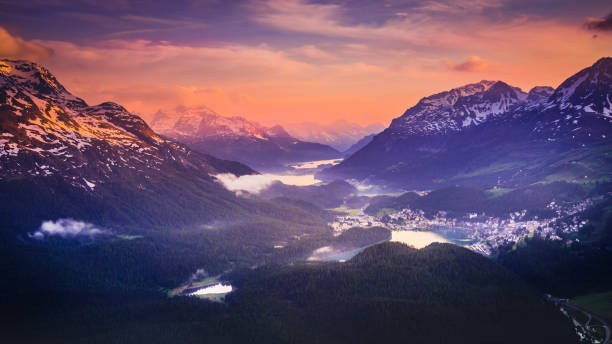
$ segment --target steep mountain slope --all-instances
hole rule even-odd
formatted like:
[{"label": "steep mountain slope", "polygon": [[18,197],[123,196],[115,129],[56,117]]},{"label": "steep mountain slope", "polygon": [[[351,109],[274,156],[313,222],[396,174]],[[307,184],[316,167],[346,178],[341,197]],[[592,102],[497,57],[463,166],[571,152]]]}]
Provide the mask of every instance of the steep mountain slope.
[{"label": "steep mountain slope", "polygon": [[325,185],[316,185],[302,186],[286,185],[280,182],[274,183],[259,193],[259,196],[268,199],[282,198],[309,202],[322,208],[333,208],[341,206],[347,197],[357,193],[357,189],[347,182],[338,180]]},{"label": "steep mountain slope", "polygon": [[260,170],[274,170],[283,169],[286,164],[293,162],[329,159],[339,157],[340,153],[331,147],[321,144],[301,141],[291,136],[280,126],[266,128],[240,117],[224,117],[205,107],[193,108],[178,107],[173,111],[158,111],[151,122],[152,127],[164,135],[186,143],[194,149],[205,153],[209,153],[222,158],[239,161]]},{"label": "steep mountain slope", "polygon": [[402,135],[437,135],[460,130],[483,123],[507,112],[525,101],[528,95],[519,89],[508,85],[500,81],[488,81],[484,80],[478,83],[467,85],[431,96],[422,99],[413,107],[409,109],[400,117],[392,121],[389,128]]},{"label": "steep mountain slope", "polygon": [[[0,217],[5,225],[25,226],[38,225],[42,219],[65,217],[95,219],[99,223],[133,223],[144,220],[146,224],[176,220],[179,224],[198,219],[210,219],[216,211],[225,209],[224,201],[237,205],[234,196],[215,181],[211,174],[229,172],[240,175],[256,173],[245,165],[194,152],[185,146],[160,137],[141,119],[117,104],[107,103],[91,106],[68,92],[47,69],[34,63],[22,61],[0,60],[0,178]],[[157,213],[166,209],[166,214]],[[181,216],[180,207],[185,211]]]},{"label": "steep mountain slope", "polygon": [[409,188],[433,188],[446,185],[465,184],[481,186],[500,185],[517,186],[542,181],[566,180],[571,181],[593,181],[610,178],[612,162],[608,153],[612,150],[609,133],[612,132],[611,112],[612,59],[605,57],[561,84],[553,93],[550,87],[536,87],[527,94],[502,82],[483,81],[424,98],[391,123],[390,127],[373,139],[368,145],[340,164],[323,171],[319,177],[329,179],[341,177],[362,180],[370,183]]},{"label": "steep mountain slope", "polygon": [[553,93],[540,111],[541,115],[536,122],[534,132],[538,135],[546,135],[552,140],[567,141],[579,146],[602,142],[609,142],[612,125],[612,58],[602,58],[592,66],[584,69],[563,82]]},{"label": "steep mountain slope", "polygon": [[375,135],[376,134],[372,134],[364,137],[349,147],[349,148],[342,152],[342,154],[346,157],[348,157],[355,153],[364,147],[372,141]]},{"label": "steep mountain slope", "polygon": [[291,135],[305,141],[317,142],[332,146],[340,151],[345,151],[352,145],[365,136],[381,132],[385,127],[379,123],[375,123],[365,126],[365,127],[355,123],[351,123],[345,120],[339,120],[327,125],[306,122],[304,123],[296,123],[285,125]]}]

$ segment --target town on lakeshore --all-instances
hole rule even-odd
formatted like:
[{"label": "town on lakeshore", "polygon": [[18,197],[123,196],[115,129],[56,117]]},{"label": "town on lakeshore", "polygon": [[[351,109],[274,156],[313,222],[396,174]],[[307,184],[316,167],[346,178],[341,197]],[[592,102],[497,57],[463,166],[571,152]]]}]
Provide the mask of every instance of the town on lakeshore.
[{"label": "town on lakeshore", "polygon": [[[494,253],[497,248],[504,245],[515,244],[527,237],[537,236],[549,240],[562,240],[562,233],[566,234],[578,231],[588,222],[577,215],[593,204],[594,200],[589,198],[579,202],[570,204],[560,204],[553,201],[546,206],[553,211],[556,216],[548,218],[529,217],[526,210],[509,213],[506,217],[494,217],[488,216],[484,213],[469,213],[465,216],[460,218],[450,217],[446,211],[439,211],[432,217],[426,217],[424,210],[406,208],[396,211],[382,212],[374,216],[366,214],[363,207],[352,214],[336,216],[334,221],[329,224],[335,235],[339,235],[351,228],[358,227],[383,227],[393,231],[432,231],[444,236],[450,232],[459,233],[462,239],[455,242],[475,252],[488,256]],[[574,242],[568,239],[566,244],[570,245]]]}]

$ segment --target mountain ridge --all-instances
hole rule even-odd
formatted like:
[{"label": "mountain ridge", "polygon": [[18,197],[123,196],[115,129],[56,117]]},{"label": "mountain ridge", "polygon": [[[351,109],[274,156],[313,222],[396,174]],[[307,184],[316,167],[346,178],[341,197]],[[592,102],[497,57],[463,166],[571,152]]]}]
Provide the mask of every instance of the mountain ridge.
[{"label": "mountain ridge", "polygon": [[157,129],[162,134],[185,143],[196,150],[230,160],[235,160],[265,171],[287,169],[286,165],[296,162],[337,158],[342,154],[329,146],[312,142],[304,142],[293,137],[280,125],[265,127],[257,123],[238,116],[226,117],[221,115],[206,107],[178,107],[171,111],[158,111],[151,122],[152,127]]},{"label": "mountain ridge", "polygon": [[[164,138],[156,133],[138,116],[129,112],[123,106],[110,102],[90,106],[81,99],[69,93],[47,69],[33,62],[13,60],[0,60],[0,163],[3,167],[0,171],[0,199],[4,206],[0,214],[7,225],[12,224],[18,227],[40,224],[41,220],[60,217],[78,217],[83,216],[105,222],[133,223],[144,219],[134,211],[137,206],[140,212],[149,213],[147,220],[164,221],[163,216],[174,219],[179,223],[185,223],[197,218],[203,220],[222,213],[224,201],[239,207],[234,195],[217,182],[213,175],[220,173],[251,174],[257,173],[247,166],[190,150],[187,146]],[[201,200],[183,208],[189,215],[183,217],[172,208],[179,205],[175,201],[186,198]],[[166,214],[150,213],[156,207],[167,210]],[[208,203],[218,197],[219,204]],[[32,198],[29,194],[42,196]]]},{"label": "mountain ridge", "polygon": [[328,180],[336,178],[356,179],[364,182],[406,188],[433,188],[464,183],[476,186],[490,186],[498,185],[515,186],[551,180],[584,181],[610,177],[608,172],[612,163],[606,157],[610,150],[612,75],[611,58],[603,58],[569,78],[553,91],[550,87],[536,87],[526,93],[503,82],[483,81],[425,97],[399,117],[393,120],[390,126],[363,148],[339,164],[321,172],[318,177]]},{"label": "mountain ridge", "polygon": [[292,135],[303,140],[322,143],[329,145],[343,152],[350,148],[350,146],[356,143],[364,137],[370,135],[380,133],[385,127],[379,123],[374,123],[364,126],[341,119],[326,125],[315,123],[306,122],[302,123],[292,123],[284,125]]}]

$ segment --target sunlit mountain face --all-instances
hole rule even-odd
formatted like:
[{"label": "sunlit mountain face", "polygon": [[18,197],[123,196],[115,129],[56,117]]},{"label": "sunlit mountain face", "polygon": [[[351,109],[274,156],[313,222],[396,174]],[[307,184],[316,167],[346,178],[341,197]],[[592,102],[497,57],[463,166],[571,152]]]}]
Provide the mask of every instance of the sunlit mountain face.
[{"label": "sunlit mountain face", "polygon": [[0,343],[609,343],[612,315],[612,6],[602,1],[373,1],[251,0],[225,1],[24,1],[0,3],[0,317]]}]

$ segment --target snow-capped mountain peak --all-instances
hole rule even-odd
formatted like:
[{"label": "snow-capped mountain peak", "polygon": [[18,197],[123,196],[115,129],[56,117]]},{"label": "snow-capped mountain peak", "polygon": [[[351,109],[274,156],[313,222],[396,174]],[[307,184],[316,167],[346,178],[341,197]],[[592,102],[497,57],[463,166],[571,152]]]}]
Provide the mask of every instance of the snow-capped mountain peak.
[{"label": "snow-capped mountain peak", "polygon": [[463,130],[465,128],[480,124],[497,117],[507,112],[511,109],[527,101],[528,95],[518,88],[499,81],[493,81],[483,80],[478,83],[470,84],[421,99],[415,106],[409,109],[400,117],[393,121],[390,128],[396,132],[406,135],[430,135]]},{"label": "snow-capped mountain peak", "polygon": [[194,149],[225,159],[241,162],[254,167],[261,171],[275,171],[285,169],[288,163],[313,160],[324,160],[339,157],[340,153],[331,147],[315,143],[301,141],[293,137],[279,125],[268,128],[239,116],[228,117],[222,116],[205,107],[180,107],[173,110],[159,111],[151,122],[152,127],[164,135],[185,143]]},{"label": "snow-capped mountain peak", "polygon": [[0,164],[4,167],[0,172],[0,179],[18,176],[57,176],[68,180],[72,185],[90,190],[95,185],[111,180],[116,174],[146,176],[159,171],[169,164],[199,171],[203,175],[216,170],[208,162],[214,162],[214,158],[190,153],[186,147],[164,139],[155,133],[141,118],[115,103],[107,102],[91,107],[81,99],[70,94],[48,70],[32,62],[5,60],[0,60]]},{"label": "snow-capped mountain peak", "polygon": [[65,103],[76,103],[76,105],[84,105],[84,101],[74,96],[64,88],[52,74],[45,68],[36,63],[27,61],[2,59],[0,62],[0,87],[4,87],[12,85],[19,85],[20,89],[25,92],[37,95],[42,98],[48,98],[62,101]]},{"label": "snow-capped mountain peak", "polygon": [[186,142],[198,141],[204,138],[214,137],[237,138],[249,138],[257,140],[267,140],[272,137],[278,137],[291,138],[289,134],[279,125],[270,128],[266,128],[255,122],[251,121],[239,116],[225,117],[204,106],[197,107],[178,107],[173,110],[159,110],[151,121],[151,125],[154,129],[163,134],[180,139]]},{"label": "snow-capped mountain peak", "polygon": [[266,135],[270,137],[283,138],[293,139],[291,135],[281,126],[280,125],[276,125],[265,129],[266,133]]},{"label": "snow-capped mountain peak", "polygon": [[542,103],[547,101],[550,96],[554,93],[554,88],[553,88],[549,86],[535,86],[529,91],[527,99],[529,103]]},{"label": "snow-capped mountain peak", "polygon": [[612,58],[605,57],[600,59],[590,67],[585,68],[565,81],[558,87],[550,98],[548,107],[558,107],[562,110],[568,109],[579,110],[592,113],[601,114],[612,119],[612,100],[609,95],[612,94]]}]

